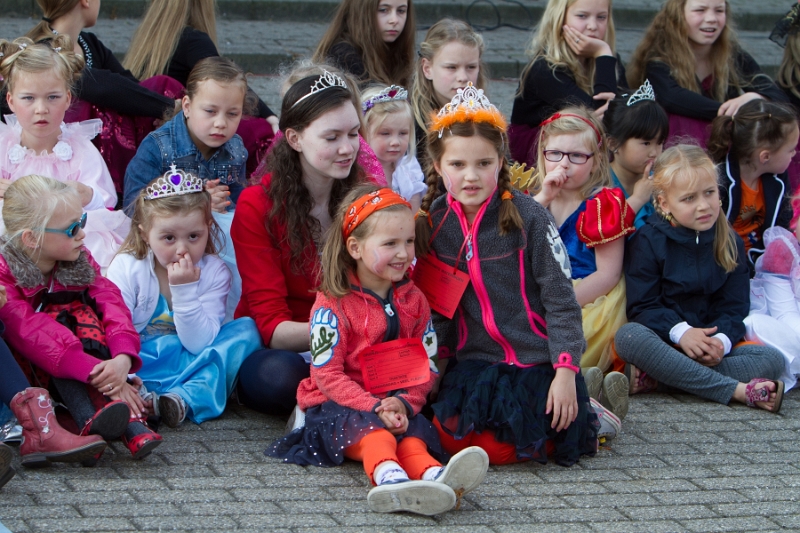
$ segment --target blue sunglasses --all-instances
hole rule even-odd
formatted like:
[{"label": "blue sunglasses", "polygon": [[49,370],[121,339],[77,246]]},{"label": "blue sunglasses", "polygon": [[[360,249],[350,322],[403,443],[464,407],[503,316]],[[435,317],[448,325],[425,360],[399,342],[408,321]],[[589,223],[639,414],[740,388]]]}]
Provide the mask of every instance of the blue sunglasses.
[{"label": "blue sunglasses", "polygon": [[83,213],[81,217],[80,221],[75,222],[65,229],[58,229],[44,228],[43,231],[49,233],[62,233],[67,235],[68,237],[73,238],[78,234],[79,230],[85,228],[87,220],[87,213]]}]

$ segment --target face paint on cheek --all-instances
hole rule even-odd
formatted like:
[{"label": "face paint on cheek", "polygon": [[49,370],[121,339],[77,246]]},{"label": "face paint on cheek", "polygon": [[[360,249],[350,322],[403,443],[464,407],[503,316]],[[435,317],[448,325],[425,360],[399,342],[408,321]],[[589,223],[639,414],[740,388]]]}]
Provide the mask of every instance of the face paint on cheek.
[{"label": "face paint on cheek", "polygon": [[446,181],[446,187],[447,191],[452,193],[452,181],[447,172],[442,169],[442,173]]}]

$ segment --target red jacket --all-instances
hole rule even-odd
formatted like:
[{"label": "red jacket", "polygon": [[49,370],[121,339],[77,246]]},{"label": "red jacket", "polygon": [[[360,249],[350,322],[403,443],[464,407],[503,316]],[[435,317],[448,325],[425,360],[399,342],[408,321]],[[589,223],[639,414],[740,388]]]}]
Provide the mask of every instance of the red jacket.
[{"label": "red jacket", "polygon": [[[275,328],[283,321],[308,322],[315,295],[314,291],[318,284],[316,269],[306,268],[299,274],[292,271],[291,253],[286,242],[287,229],[285,225],[271,219],[269,223],[279,242],[274,242],[266,226],[267,217],[273,205],[266,192],[272,176],[268,174],[263,177],[261,184],[247,188],[239,195],[231,228],[231,235],[234,245],[237,263],[242,280],[242,295],[235,313],[235,318],[246,316],[254,319],[265,345],[269,346]],[[311,243],[308,252],[311,257],[317,258],[316,247]]]},{"label": "red jacket", "polygon": [[140,339],[132,323],[131,315],[116,285],[101,275],[99,267],[86,248],[79,259],[73,262],[60,262],[56,265],[51,282],[46,282],[40,270],[27,256],[10,244],[6,244],[0,256],[0,283],[6,288],[7,302],[0,310],[0,319],[5,325],[4,339],[18,353],[54,377],[72,379],[86,383],[93,368],[99,363],[97,359],[85,353],[81,342],[71,331],[59,324],[51,316],[36,311],[49,284],[53,292],[88,289],[88,294],[96,301],[98,313],[105,329],[106,342],[112,357],[122,354],[130,356],[132,360],[131,374],[142,366],[139,357]]},{"label": "red jacket", "polygon": [[[342,299],[332,299],[320,292],[314,305],[310,326],[313,348],[318,329],[326,328],[327,337],[333,332],[329,349],[316,353],[312,350],[311,376],[300,383],[297,394],[298,405],[304,410],[331,400],[342,406],[361,411],[372,411],[386,395],[396,396],[405,404],[410,416],[417,414],[424,405],[437,376],[435,357],[437,352],[436,336],[430,318],[430,309],[424,294],[409,280],[405,280],[393,286],[386,301],[370,291],[355,289]],[[373,395],[365,390],[358,355],[365,348],[387,341],[406,338],[421,338],[430,360],[431,374],[427,383],[398,391]]]}]

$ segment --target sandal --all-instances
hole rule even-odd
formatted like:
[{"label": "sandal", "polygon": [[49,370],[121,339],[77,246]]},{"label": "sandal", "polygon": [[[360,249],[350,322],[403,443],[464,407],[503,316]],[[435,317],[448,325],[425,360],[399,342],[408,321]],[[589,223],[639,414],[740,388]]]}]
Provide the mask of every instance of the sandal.
[{"label": "sandal", "polygon": [[630,388],[629,391],[629,395],[644,393],[655,391],[658,386],[658,382],[653,378],[641,370],[630,363],[626,363],[624,374],[628,379]]},{"label": "sandal", "polygon": [[[763,378],[753,378],[746,386],[745,394],[748,407],[758,407],[756,403],[765,402],[769,401],[769,397],[772,392],[776,394],[774,402],[773,409],[768,411],[776,414],[781,408],[785,386],[783,382],[779,380],[771,380]],[[758,383],[771,382],[775,384],[775,390],[771,391],[765,387],[755,388]]]}]

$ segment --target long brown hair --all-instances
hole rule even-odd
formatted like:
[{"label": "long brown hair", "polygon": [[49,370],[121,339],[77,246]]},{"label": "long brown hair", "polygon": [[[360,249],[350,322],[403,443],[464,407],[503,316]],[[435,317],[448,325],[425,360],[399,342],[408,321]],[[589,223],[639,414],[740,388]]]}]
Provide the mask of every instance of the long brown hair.
[{"label": "long brown hair", "polygon": [[[344,237],[342,229],[344,217],[350,205],[360,197],[380,189],[380,187],[370,184],[363,184],[355,187],[344,196],[331,225],[327,232],[321,255],[322,278],[319,290],[332,298],[341,298],[350,292],[350,276],[356,272],[357,262],[349,253],[347,249],[347,241]],[[377,217],[372,219],[368,217],[359,224],[352,232],[350,236],[360,241],[368,237],[374,228]],[[406,205],[396,204],[385,208],[371,215],[408,209]]]},{"label": "long brown hair", "polygon": [[478,77],[475,84],[476,88],[485,90],[487,85],[487,68],[483,61],[483,54],[485,47],[482,36],[464,21],[445,18],[432,25],[426,35],[424,41],[419,44],[419,56],[415,71],[410,98],[415,120],[420,126],[426,128],[432,112],[437,112],[441,106],[436,98],[432,80],[426,78],[422,69],[422,59],[433,62],[435,56],[441,48],[452,42],[458,42],[469,47],[478,48],[480,60]]},{"label": "long brown hair", "polygon": [[[655,161],[653,167],[653,197],[657,200],[654,204],[658,213],[664,216],[657,199],[664,196],[679,177],[687,177],[691,180],[696,180],[704,174],[711,176],[717,181],[717,173],[714,164],[706,152],[698,146],[682,144],[674,146],[664,151]],[[715,227],[715,234],[713,244],[715,262],[728,273],[732,272],[737,266],[738,252],[736,242],[737,236],[728,221],[724,211],[720,208]]]},{"label": "long brown hair", "polygon": [[[508,139],[505,132],[488,123],[467,121],[454,123],[440,139],[438,130],[427,133],[427,151],[430,162],[440,162],[444,154],[447,142],[454,142],[459,138],[478,136],[490,143],[497,150],[500,165],[496,193],[501,196],[507,192],[511,194],[513,189],[510,177],[510,172],[505,159],[505,150],[508,145]],[[511,200],[503,200],[500,205],[498,231],[500,235],[505,235],[514,230],[521,230],[524,224],[517,208]],[[428,189],[422,199],[420,210],[427,213],[435,199],[445,190],[442,178],[437,173],[432,163],[427,171],[426,182]],[[431,227],[427,216],[420,213],[416,222],[416,253],[418,257],[426,256],[430,248]]]},{"label": "long brown hair", "polygon": [[732,159],[742,164],[750,164],[757,151],[762,149],[775,150],[782,146],[794,129],[798,128],[798,121],[794,111],[786,105],[767,101],[763,99],[757,99],[747,103],[738,109],[734,117],[725,115],[716,117],[712,123],[712,130],[708,145],[708,152],[716,163],[724,162],[729,153]]},{"label": "long brown hair", "polygon": [[800,99],[800,32],[795,31],[787,36],[784,53],[776,78],[776,82],[784,91],[788,91],[797,98]]},{"label": "long brown hair", "polygon": [[42,18],[25,36],[36,42],[46,39],[52,38],[56,35],[49,23],[69,14],[81,0],[35,0],[43,13]]},{"label": "long brown hair", "polygon": [[198,192],[176,196],[172,196],[148,200],[146,197],[148,188],[156,183],[158,179],[154,179],[142,190],[135,200],[130,231],[117,253],[127,253],[140,260],[146,258],[150,249],[144,237],[152,227],[153,219],[161,217],[186,216],[197,210],[203,213],[205,222],[209,225],[209,234],[204,254],[216,254],[224,244],[224,237],[221,230],[212,215],[210,194],[205,190]]},{"label": "long brown hair", "polygon": [[144,79],[167,72],[168,66],[184,29],[188,26],[207,34],[216,47],[216,0],[152,0],[132,38],[122,65],[140,79]]},{"label": "long brown hair", "polygon": [[[579,59],[566,43],[563,30],[568,9],[578,0],[549,0],[544,12],[535,32],[527,52],[531,59],[521,73],[520,82],[517,95],[523,94],[525,81],[534,62],[541,58],[545,59],[553,71],[558,68],[565,68],[570,72],[579,88],[592,95],[595,75],[595,59],[591,58],[588,62],[588,68],[584,68]],[[615,29],[612,16],[612,0],[608,0],[608,19],[606,33],[603,40],[611,47],[612,55],[615,51]]]},{"label": "long brown hair", "polygon": [[[689,43],[688,30],[684,11],[687,0],[666,0],[662,8],[656,15],[630,60],[628,70],[628,82],[631,87],[637,87],[644,83],[648,63],[655,61],[662,62],[669,66],[671,74],[681,87],[700,93],[701,89],[696,76],[694,67],[696,59]],[[719,36],[712,46],[709,57],[713,64],[713,85],[710,92],[713,99],[723,103],[726,99],[729,87],[741,87],[743,83],[736,67],[736,57],[739,46],[734,29],[730,5],[726,0],[726,24]]]},{"label": "long brown hair", "polygon": [[[267,158],[267,169],[271,174],[271,181],[266,193],[272,202],[272,208],[265,218],[265,225],[273,240],[278,244],[283,240],[289,243],[293,272],[301,272],[311,259],[308,254],[309,246],[322,239],[320,222],[311,215],[313,203],[310,193],[304,183],[300,154],[290,146],[284,135],[273,144]],[[309,89],[319,79],[318,75],[303,78],[291,86],[283,98],[279,124],[279,129],[285,132],[288,128],[300,133],[325,113],[345,105],[354,105],[353,95],[347,88],[335,86],[316,92],[308,97]],[[357,184],[366,178],[359,164],[355,161],[347,178],[334,181],[328,205],[329,215],[333,218],[345,194]],[[272,221],[287,228],[285,236],[277,234]]]},{"label": "long brown hair", "polygon": [[412,0],[407,0],[407,14],[404,29],[393,43],[384,42],[377,24],[377,10],[381,0],[342,0],[328,29],[318,45],[312,59],[316,62],[322,63],[329,59],[330,50],[335,44],[344,41],[352,45],[361,56],[366,70],[366,78],[389,85],[394,84],[408,86],[412,73],[414,58],[416,24]]}]

